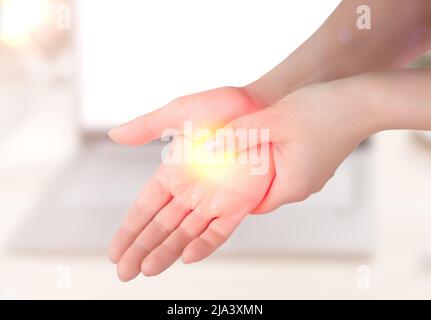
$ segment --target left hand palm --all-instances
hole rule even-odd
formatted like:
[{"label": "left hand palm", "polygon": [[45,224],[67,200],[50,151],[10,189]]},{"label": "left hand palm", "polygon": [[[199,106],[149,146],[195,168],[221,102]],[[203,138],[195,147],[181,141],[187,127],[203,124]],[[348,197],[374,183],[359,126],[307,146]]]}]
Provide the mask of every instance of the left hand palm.
[{"label": "left hand palm", "polygon": [[[228,239],[238,225],[263,199],[273,178],[273,171],[270,166],[264,175],[253,175],[250,164],[241,164],[236,162],[227,164],[197,163],[162,163],[140,195],[138,200],[130,211],[112,243],[111,254],[121,257],[118,262],[118,272],[120,279],[127,281],[137,276],[142,271],[146,276],[155,275],[166,269],[182,255],[184,261],[188,263],[200,260],[208,256]],[[177,137],[174,143],[180,145],[186,137]]]},{"label": "left hand palm", "polygon": [[[203,168],[192,164],[170,164],[162,163],[127,214],[123,224],[113,238],[109,253],[111,260],[118,265],[118,273],[121,280],[126,281],[133,279],[142,271],[146,275],[155,275],[166,269],[182,255],[185,262],[199,261],[209,255],[227,239],[245,216],[257,206],[266,194],[273,177],[271,167],[265,175],[252,175],[250,166],[236,163],[229,165]],[[197,124],[197,128],[211,128],[211,123],[221,126],[240,115],[256,110],[260,107],[249,99],[241,89],[233,88],[222,88],[184,97],[149,115],[137,119],[112,134],[115,141],[128,144],[140,144],[159,137],[163,130],[169,127],[179,128],[184,120],[193,120],[193,125]],[[183,141],[184,137],[178,137],[175,143]]]}]

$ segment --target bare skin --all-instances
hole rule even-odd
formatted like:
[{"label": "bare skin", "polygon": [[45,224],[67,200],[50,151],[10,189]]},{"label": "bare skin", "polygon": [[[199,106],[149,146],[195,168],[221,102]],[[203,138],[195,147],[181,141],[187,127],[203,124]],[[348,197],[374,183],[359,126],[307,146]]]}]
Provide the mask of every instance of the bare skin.
[{"label": "bare skin", "polygon": [[271,135],[270,140],[273,151],[275,177],[271,186],[259,206],[252,211],[256,213],[267,213],[286,203],[298,202],[321,190],[347,156],[365,139],[378,131],[397,129],[431,130],[431,94],[427,89],[431,83],[431,69],[413,70],[405,70],[365,74],[358,76],[304,87],[285,97],[272,106],[234,120],[228,124],[226,128],[240,129],[259,128],[269,128]]},{"label": "bare skin", "polygon": [[[115,260],[122,256],[118,261],[118,273],[121,280],[129,280],[137,276],[141,271],[148,276],[155,275],[166,269],[183,254],[183,262],[190,263],[198,260],[194,252],[199,252],[199,258],[209,255],[227,239],[247,214],[257,206],[264,197],[274,177],[272,165],[264,175],[249,175],[249,165],[235,164],[217,168],[217,174],[198,174],[192,164],[162,164],[141,193],[137,202],[131,209],[111,246],[111,255]],[[178,137],[176,143],[181,143],[177,141],[186,138]]]},{"label": "bare skin", "polygon": [[[193,167],[162,164],[129,211],[122,226],[114,237],[109,253],[111,260],[118,265],[118,277],[125,282],[132,279],[141,272],[149,277],[163,271],[182,255],[184,262],[195,262],[207,257],[225,241],[248,213],[267,213],[286,203],[301,201],[321,189],[332,176],[340,164],[365,138],[378,131],[392,129],[408,129],[431,130],[431,95],[428,89],[431,82],[431,70],[418,70],[380,71],[404,66],[427,49],[431,44],[429,0],[409,1],[408,7],[403,0],[358,1],[348,0],[343,2],[315,34],[287,59],[260,79],[242,88],[226,87],[179,98],[162,108],[134,120],[110,132],[112,139],[117,143],[134,145],[143,144],[158,138],[166,128],[181,128],[185,120],[191,120],[197,128],[270,129],[271,166],[265,175],[251,176],[246,166],[232,165],[221,175],[230,179],[211,179],[191,174]],[[361,31],[354,28],[356,7],[367,3],[373,10],[373,30]],[[338,31],[344,27],[352,32],[351,42],[339,43],[336,39]],[[247,150],[235,149],[234,152],[247,152],[260,145],[258,140],[255,145],[249,145]]]}]

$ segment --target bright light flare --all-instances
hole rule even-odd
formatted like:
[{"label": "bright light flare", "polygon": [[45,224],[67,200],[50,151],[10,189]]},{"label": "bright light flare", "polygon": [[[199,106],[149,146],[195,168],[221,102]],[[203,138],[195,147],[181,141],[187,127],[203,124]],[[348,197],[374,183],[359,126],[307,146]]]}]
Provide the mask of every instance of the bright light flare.
[{"label": "bright light flare", "polygon": [[217,152],[209,148],[205,143],[209,137],[203,136],[193,140],[192,145],[192,166],[194,171],[200,176],[205,178],[218,179],[222,179],[226,175],[228,170],[232,168],[236,161],[235,153],[231,153],[218,151]]},{"label": "bright light flare", "polygon": [[3,0],[2,8],[1,9],[2,13],[0,31],[0,37],[2,41],[8,45],[15,47],[19,47],[24,46],[30,42],[32,33],[38,30],[44,22],[48,19],[50,7],[49,4],[49,0]]}]

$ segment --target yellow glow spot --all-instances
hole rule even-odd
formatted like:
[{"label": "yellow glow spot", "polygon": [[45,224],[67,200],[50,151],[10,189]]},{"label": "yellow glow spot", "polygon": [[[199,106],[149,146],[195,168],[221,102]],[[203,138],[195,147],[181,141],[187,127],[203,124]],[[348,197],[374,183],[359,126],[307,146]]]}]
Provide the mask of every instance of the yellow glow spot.
[{"label": "yellow glow spot", "polygon": [[235,162],[235,154],[231,153],[223,152],[214,152],[213,150],[209,150],[205,143],[208,137],[203,136],[194,139],[193,141],[192,150],[193,154],[192,159],[193,170],[200,176],[206,178],[217,179],[221,179],[228,169],[230,169]]},{"label": "yellow glow spot", "polygon": [[48,17],[49,13],[49,5],[48,0],[4,0],[1,11],[2,13],[0,31],[0,37],[2,41],[11,46],[20,47],[18,46],[23,46],[30,42],[31,33],[36,31]]}]

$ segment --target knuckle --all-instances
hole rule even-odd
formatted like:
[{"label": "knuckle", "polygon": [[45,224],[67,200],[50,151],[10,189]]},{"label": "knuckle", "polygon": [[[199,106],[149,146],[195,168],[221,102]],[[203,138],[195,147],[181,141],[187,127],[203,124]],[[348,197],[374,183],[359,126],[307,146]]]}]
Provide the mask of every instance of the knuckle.
[{"label": "knuckle", "polygon": [[156,218],[153,219],[153,227],[159,232],[165,235],[165,236],[169,235],[172,231],[173,228],[165,223],[156,217]]},{"label": "knuckle", "polygon": [[138,199],[135,203],[135,207],[136,207],[140,215],[147,216],[152,216],[154,211],[149,208],[147,204],[145,204],[142,200]]}]

